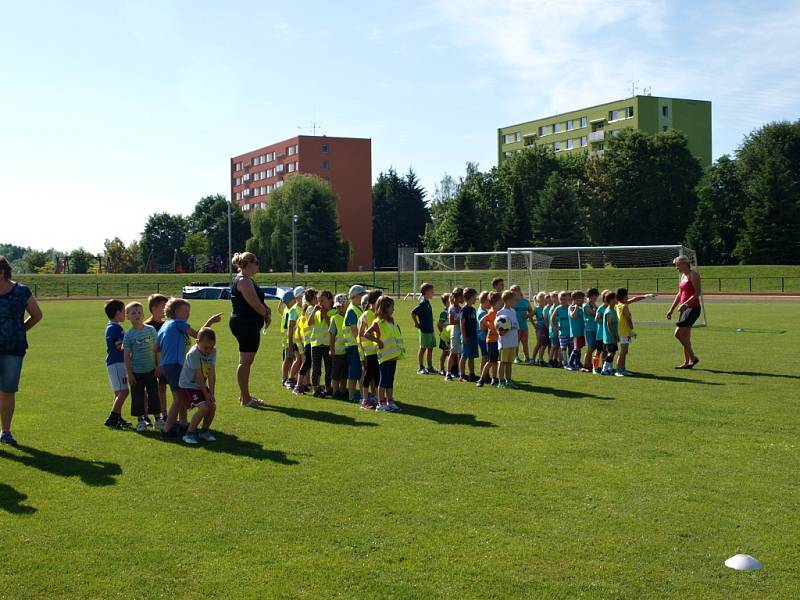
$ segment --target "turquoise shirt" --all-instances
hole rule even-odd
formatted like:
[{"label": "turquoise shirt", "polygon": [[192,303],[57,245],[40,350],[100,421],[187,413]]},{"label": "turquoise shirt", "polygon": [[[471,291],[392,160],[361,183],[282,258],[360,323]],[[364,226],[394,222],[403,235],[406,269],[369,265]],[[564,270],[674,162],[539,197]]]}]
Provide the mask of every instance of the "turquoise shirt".
[{"label": "turquoise shirt", "polygon": [[545,317],[544,316],[544,307],[536,306],[534,310],[535,318],[537,323],[537,327],[541,330],[543,327]]},{"label": "turquoise shirt", "polygon": [[156,366],[156,354],[154,349],[154,345],[157,335],[155,328],[149,325],[144,325],[142,329],[131,328],[125,332],[123,343],[124,350],[128,350],[130,354],[131,366],[132,373],[148,373],[155,370]]},{"label": "turquoise shirt", "polygon": [[548,305],[544,307],[543,312],[546,324],[546,328],[549,334],[552,334],[552,327],[551,318],[553,307],[553,305]]},{"label": "turquoise shirt", "polygon": [[587,305],[588,306],[592,304],[587,301],[584,305],[582,312],[584,320],[585,330],[585,335],[590,336],[594,336],[596,329],[594,321],[595,313],[590,310],[586,310]]},{"label": "turquoise shirt", "polygon": [[[477,320],[479,325],[482,319],[488,312],[488,310],[480,306],[477,311]],[[479,326],[477,336],[478,339],[482,341],[486,341],[488,330],[480,328]]]},{"label": "turquoise shirt", "polygon": [[559,328],[559,337],[570,337],[570,320],[569,315],[568,308],[560,305],[556,309],[556,318],[558,322]]},{"label": "turquoise shirt", "polygon": [[584,322],[583,307],[579,306],[574,311],[572,316],[570,316],[570,331],[571,337],[580,337],[584,336],[585,329]]},{"label": "turquoise shirt", "polygon": [[530,308],[530,302],[524,298],[517,301],[514,309],[516,313],[520,331],[528,331],[528,315]]},{"label": "turquoise shirt", "polygon": [[[618,337],[618,327],[619,319],[616,310],[606,310],[603,317],[603,340],[604,344],[612,344],[617,343]],[[611,320],[610,328],[605,315],[610,315],[610,322]]]},{"label": "turquoise shirt", "polygon": [[608,306],[602,305],[597,309],[597,313],[600,317],[600,321],[595,323],[596,328],[595,333],[596,339],[601,340],[603,339],[604,321],[604,316]]}]

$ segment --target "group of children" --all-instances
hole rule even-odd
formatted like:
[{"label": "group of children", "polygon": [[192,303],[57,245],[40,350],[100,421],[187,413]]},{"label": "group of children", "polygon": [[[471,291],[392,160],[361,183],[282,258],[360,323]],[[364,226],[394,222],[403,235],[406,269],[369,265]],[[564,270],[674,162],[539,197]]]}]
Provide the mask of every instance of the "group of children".
[{"label": "group of children", "polygon": [[[149,416],[154,416],[156,426],[166,438],[179,438],[188,444],[198,444],[200,439],[212,442],[216,440],[210,429],[216,410],[215,391],[216,335],[211,326],[221,320],[221,314],[214,315],[198,331],[189,326],[190,304],[186,300],[155,294],[148,298],[149,318],[144,319],[144,308],[140,302],[132,302],[126,305],[120,300],[112,299],[105,303],[105,313],[109,320],[105,330],[107,370],[114,397],[111,411],[104,425],[117,430],[132,425],[122,417],[122,409],[130,388],[131,402],[131,413],[137,420],[136,431],[143,432],[155,425]],[[167,410],[167,387],[171,389],[172,403]],[[197,341],[187,352],[186,347],[191,336]],[[127,319],[131,327],[125,332],[122,325]],[[193,409],[197,409],[189,421],[187,412]]]},{"label": "group of children", "polygon": [[393,390],[397,361],[405,355],[402,333],[394,318],[395,301],[378,290],[368,291],[361,285],[353,285],[347,294],[334,295],[329,291],[299,286],[285,293],[280,308],[280,332],[283,351],[282,384],[296,395],[312,392],[315,397],[330,397],[359,403],[361,408],[383,412],[396,412],[401,410],[394,400]]},{"label": "group of children", "polygon": [[[433,285],[426,283],[420,287],[421,301],[412,311],[412,319],[419,332],[418,374],[440,374],[448,381],[474,381],[478,386],[491,385],[502,388],[517,388],[512,378],[512,365],[516,363],[563,368],[567,370],[619,376],[632,375],[625,367],[631,340],[636,337],[629,305],[653,295],[630,297],[626,289],[597,291],[594,287],[586,291],[539,292],[535,297],[535,306],[531,306],[518,285],[503,291],[503,279],[497,278],[492,282],[494,291],[478,292],[474,289],[458,287],[440,296],[443,306],[437,325],[441,352],[438,370],[433,367],[432,358],[435,340],[430,302],[434,293]],[[533,352],[529,352],[528,323],[536,333],[536,343]],[[475,362],[479,357],[480,363],[477,376]]]},{"label": "group of children", "polygon": [[[517,389],[512,377],[512,364],[519,363],[620,376],[631,375],[625,366],[631,341],[636,337],[629,305],[653,295],[629,297],[627,289],[537,292],[533,307],[517,285],[503,291],[503,280],[494,279],[492,292],[458,287],[440,296],[443,306],[435,323],[431,304],[435,286],[425,282],[420,289],[421,299],[410,315],[419,333],[418,374],[440,374],[448,381],[468,381],[500,388]],[[213,315],[198,331],[189,326],[190,304],[186,300],[156,294],[148,297],[149,318],[145,319],[142,303],[110,300],[105,304],[107,357],[106,362],[114,399],[105,426],[118,429],[131,426],[122,416],[122,408],[131,388],[131,414],[137,419],[136,430],[142,432],[156,425],[167,438],[180,438],[189,444],[216,440],[210,429],[216,413],[215,386],[216,336],[212,326],[221,320],[221,314]],[[352,285],[347,295],[301,287],[287,291],[282,298],[280,329],[283,351],[282,384],[298,396],[311,391],[315,397],[330,397],[359,403],[362,408],[384,412],[401,411],[394,399],[394,383],[397,361],[406,355],[401,329],[394,319],[395,301],[378,290],[367,291],[362,285]],[[536,331],[536,346],[529,353],[528,324]],[[439,368],[432,366],[438,330]],[[171,390],[172,402],[167,410],[167,387]],[[186,352],[189,339],[196,338],[196,343]],[[187,411],[197,409],[190,421]],[[120,324],[130,321],[127,332]]]}]

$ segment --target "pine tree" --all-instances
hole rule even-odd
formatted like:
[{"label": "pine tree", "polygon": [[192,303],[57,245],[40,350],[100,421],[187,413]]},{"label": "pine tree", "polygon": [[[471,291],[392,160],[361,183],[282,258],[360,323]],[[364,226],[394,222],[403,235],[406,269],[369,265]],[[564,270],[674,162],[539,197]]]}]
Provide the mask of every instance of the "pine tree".
[{"label": "pine tree", "polygon": [[534,246],[577,246],[585,244],[583,233],[583,226],[574,193],[570,189],[569,184],[559,173],[555,172],[549,176],[544,188],[539,195],[539,200],[534,210],[531,225],[531,235]]}]

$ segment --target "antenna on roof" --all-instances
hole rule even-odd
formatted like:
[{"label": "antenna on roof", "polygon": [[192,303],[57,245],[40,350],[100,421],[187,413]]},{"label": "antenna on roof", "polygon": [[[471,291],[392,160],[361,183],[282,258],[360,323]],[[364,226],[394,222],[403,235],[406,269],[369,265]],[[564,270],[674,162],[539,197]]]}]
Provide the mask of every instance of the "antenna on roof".
[{"label": "antenna on roof", "polygon": [[635,97],[637,95],[638,87],[639,80],[630,80],[629,82],[631,85],[630,90],[631,88],[631,97]]},{"label": "antenna on roof", "polygon": [[644,88],[643,93],[646,96],[651,96],[652,94],[652,86],[648,86]]},{"label": "antenna on roof", "polygon": [[321,123],[316,120],[316,116],[310,122],[308,126],[297,126],[297,129],[303,131],[312,131],[312,135],[315,136],[317,135],[317,129],[321,130]]}]

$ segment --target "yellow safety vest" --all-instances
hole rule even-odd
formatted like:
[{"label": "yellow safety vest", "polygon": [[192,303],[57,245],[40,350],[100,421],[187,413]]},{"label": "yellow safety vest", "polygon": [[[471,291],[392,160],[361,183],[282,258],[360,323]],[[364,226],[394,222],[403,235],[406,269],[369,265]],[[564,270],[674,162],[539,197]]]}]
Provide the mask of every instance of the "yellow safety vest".
[{"label": "yellow safety vest", "polygon": [[311,347],[325,346],[329,346],[329,319],[332,313],[337,311],[328,310],[328,318],[327,320],[321,311],[317,311],[314,315],[311,327]]},{"label": "yellow safety vest", "polygon": [[[368,356],[377,354],[378,350],[377,344],[361,336],[359,340],[365,356]],[[362,325],[365,325],[365,332],[373,323],[375,319],[375,313],[370,309],[365,311],[359,319],[359,331]]]},{"label": "yellow safety vest", "polygon": [[346,355],[344,332],[345,327],[344,324],[344,315],[340,315],[337,311],[330,319],[335,323],[337,332],[335,337],[334,352],[336,356]]},{"label": "yellow safety vest", "polygon": [[313,323],[310,321],[314,306],[308,306],[303,312],[301,331],[304,346],[310,344],[312,340]]},{"label": "yellow safety vest", "polygon": [[[350,326],[345,326],[344,331],[345,343],[346,347],[351,347],[357,345],[357,340],[353,335],[352,330]],[[345,315],[345,321],[352,311],[355,315],[357,324],[358,320],[363,313],[360,307],[355,306],[351,303],[348,308]]]},{"label": "yellow safety vest", "polygon": [[398,324],[378,319],[377,322],[380,332],[380,338],[384,347],[378,350],[378,360],[381,364],[388,361],[397,360],[403,357],[405,353],[401,331]]},{"label": "yellow safety vest", "polygon": [[281,314],[279,329],[281,336],[281,341],[283,348],[288,348],[288,342],[286,333],[288,329],[289,311],[289,307],[284,306],[284,309]]}]

